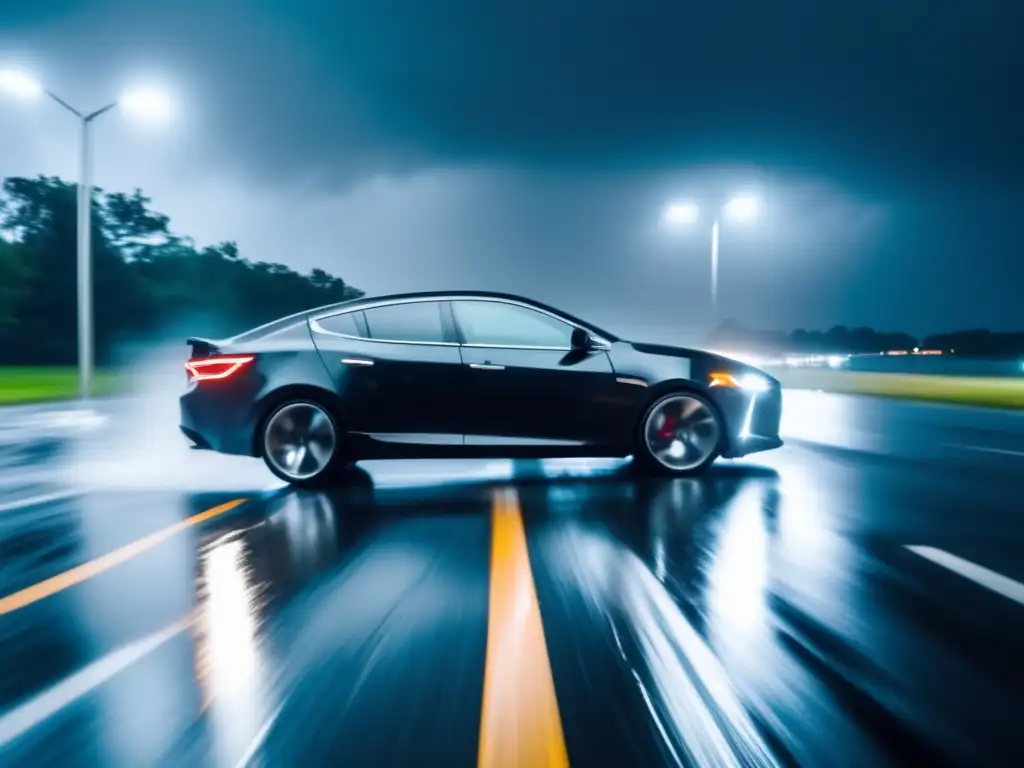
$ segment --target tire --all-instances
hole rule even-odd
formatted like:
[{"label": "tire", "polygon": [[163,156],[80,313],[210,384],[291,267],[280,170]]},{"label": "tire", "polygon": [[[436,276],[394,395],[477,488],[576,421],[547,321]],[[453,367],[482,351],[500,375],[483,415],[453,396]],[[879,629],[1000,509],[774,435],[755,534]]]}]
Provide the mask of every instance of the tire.
[{"label": "tire", "polygon": [[697,476],[704,473],[721,454],[725,439],[725,428],[717,408],[708,398],[691,390],[678,390],[660,397],[646,410],[638,428],[636,458],[641,467],[653,473],[677,477]]},{"label": "tire", "polygon": [[327,486],[349,462],[345,456],[342,444],[344,436],[337,420],[327,407],[312,399],[299,398],[289,400],[274,407],[261,424],[259,438],[262,457],[269,470],[279,479],[298,487],[315,488]]}]

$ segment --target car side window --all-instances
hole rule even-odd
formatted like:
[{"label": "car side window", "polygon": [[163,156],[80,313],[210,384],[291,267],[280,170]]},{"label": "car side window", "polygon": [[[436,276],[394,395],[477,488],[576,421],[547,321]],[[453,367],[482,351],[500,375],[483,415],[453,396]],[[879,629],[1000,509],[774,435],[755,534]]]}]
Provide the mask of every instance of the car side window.
[{"label": "car side window", "polygon": [[318,319],[317,322],[323,329],[331,333],[343,334],[349,336],[361,337],[363,335],[356,319],[356,312],[348,312],[346,313]]},{"label": "car side window", "polygon": [[407,302],[371,308],[364,311],[370,337],[374,340],[437,343],[446,341],[439,302]]},{"label": "car side window", "polygon": [[551,347],[569,349],[573,326],[549,315],[523,306],[499,302],[466,300],[453,302],[453,310],[466,344],[475,344],[497,346]]}]

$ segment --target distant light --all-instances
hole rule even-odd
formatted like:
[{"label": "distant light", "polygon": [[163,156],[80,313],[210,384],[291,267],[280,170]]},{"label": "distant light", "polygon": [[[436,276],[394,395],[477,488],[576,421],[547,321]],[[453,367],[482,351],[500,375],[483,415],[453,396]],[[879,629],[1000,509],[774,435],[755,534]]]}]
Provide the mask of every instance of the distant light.
[{"label": "distant light", "polygon": [[842,366],[845,362],[847,358],[843,356],[836,355],[832,355],[827,358],[827,362],[830,368],[838,368]]},{"label": "distant light", "polygon": [[670,225],[690,224],[695,222],[698,218],[699,214],[699,208],[695,203],[689,202],[679,202],[668,205],[664,212],[664,222]]},{"label": "distant light", "polygon": [[17,70],[5,69],[0,71],[0,90],[7,91],[21,98],[35,98],[42,94],[44,90],[40,82],[27,73]]},{"label": "distant light", "polygon": [[914,353],[916,354],[920,352],[920,349],[917,347],[916,346],[913,350]]},{"label": "distant light", "polygon": [[155,122],[163,122],[169,120],[173,112],[171,101],[167,94],[159,90],[146,89],[132,91],[123,95],[119,101],[120,106],[134,117]]},{"label": "distant light", "polygon": [[725,206],[725,215],[731,219],[739,221],[748,221],[755,218],[759,211],[759,202],[757,198],[752,196],[739,196],[731,199]]}]

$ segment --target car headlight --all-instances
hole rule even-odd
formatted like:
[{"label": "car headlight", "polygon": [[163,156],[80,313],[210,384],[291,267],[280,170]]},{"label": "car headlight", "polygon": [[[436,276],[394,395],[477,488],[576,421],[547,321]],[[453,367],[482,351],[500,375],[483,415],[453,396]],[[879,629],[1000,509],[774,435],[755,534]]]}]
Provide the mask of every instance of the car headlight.
[{"label": "car headlight", "polygon": [[722,372],[710,373],[710,386],[714,387],[719,386],[733,387],[755,392],[761,392],[769,390],[771,387],[769,380],[765,377],[756,373],[736,374]]}]

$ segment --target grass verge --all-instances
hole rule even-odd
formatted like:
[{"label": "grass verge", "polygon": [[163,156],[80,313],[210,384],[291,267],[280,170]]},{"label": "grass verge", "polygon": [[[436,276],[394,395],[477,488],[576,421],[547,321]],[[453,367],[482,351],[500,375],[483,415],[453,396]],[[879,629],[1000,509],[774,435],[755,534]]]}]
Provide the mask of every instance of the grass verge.
[{"label": "grass verge", "polygon": [[921,401],[1012,409],[1024,409],[1024,377],[970,377],[859,372],[813,369],[777,369],[770,372],[783,383],[783,387],[798,389],[818,389],[831,392],[881,396]]},{"label": "grass verge", "polygon": [[[71,399],[78,395],[78,372],[76,367],[0,367],[0,405],[23,404]],[[100,396],[116,393],[118,386],[118,378],[115,373],[107,371],[97,371],[93,383],[93,394]]]},{"label": "grass verge", "polygon": [[[834,370],[785,368],[770,370],[788,389],[817,389],[831,392],[881,396],[914,400],[1001,408],[1024,409],[1024,377],[961,377],[838,371]],[[72,399],[78,394],[78,375],[76,367],[0,367],[0,405],[24,404]],[[94,394],[99,396],[115,394],[119,387],[119,375],[110,371],[97,371],[94,382]]]}]

